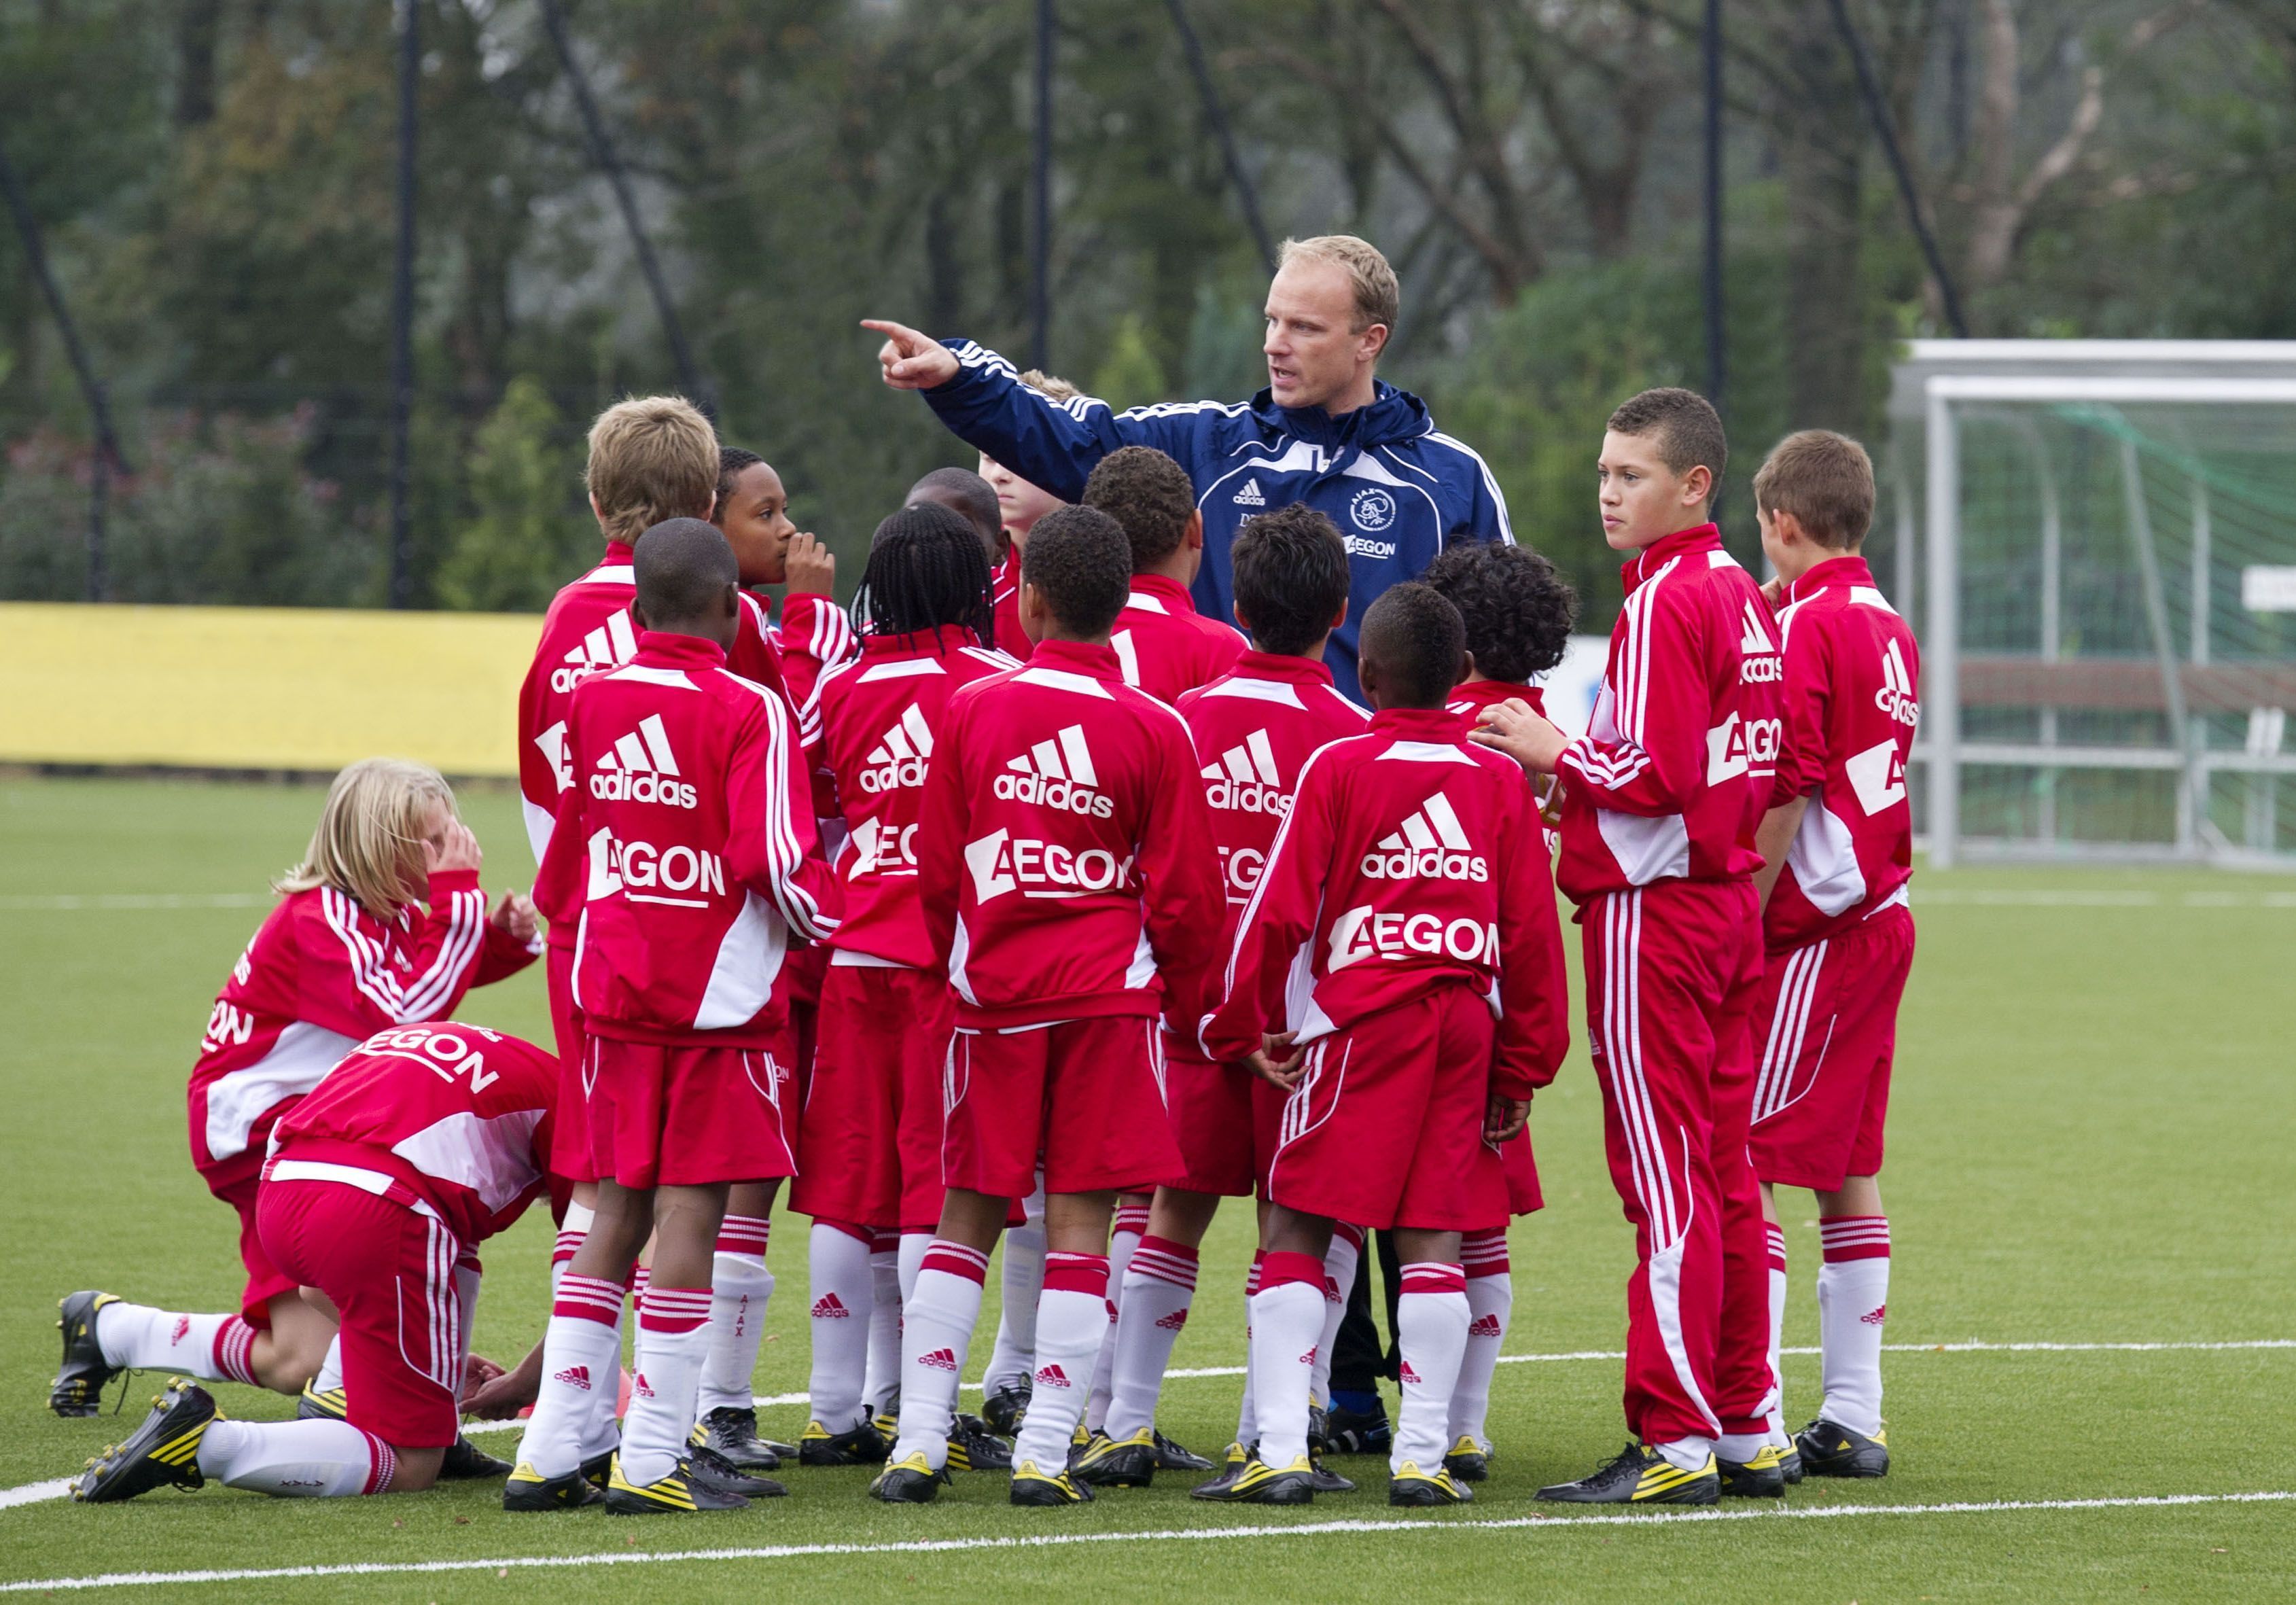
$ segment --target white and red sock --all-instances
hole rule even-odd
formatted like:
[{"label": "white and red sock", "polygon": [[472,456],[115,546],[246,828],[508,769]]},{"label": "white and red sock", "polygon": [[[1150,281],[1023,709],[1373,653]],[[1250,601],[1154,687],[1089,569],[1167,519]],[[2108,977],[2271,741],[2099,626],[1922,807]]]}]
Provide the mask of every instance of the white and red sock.
[{"label": "white and red sock", "polygon": [[874,1233],[869,1229],[816,1219],[808,1239],[809,1290],[813,1298],[809,1316],[812,1356],[809,1392],[811,1417],[832,1435],[847,1432],[866,1419],[863,1400],[868,1368],[875,1288],[872,1248]]},{"label": "white and red sock", "polygon": [[626,1481],[643,1487],[671,1475],[685,1454],[702,1374],[711,1341],[712,1289],[650,1286],[640,1309],[629,1407],[624,1421],[620,1454],[621,1474]]},{"label": "white and red sock", "polygon": [[1766,1224],[1769,1306],[1769,1356],[1774,1381],[1775,1404],[1768,1414],[1767,1438],[1770,1444],[1783,1449],[1790,1447],[1792,1441],[1785,1428],[1783,1361],[1783,1339],[1789,1286],[1785,1237],[1780,1224],[1774,1221]]},{"label": "white and red sock", "polygon": [[562,1274],[545,1335],[542,1375],[536,1400],[515,1458],[546,1479],[569,1475],[594,1450],[601,1405],[610,1423],[619,1382],[621,1347],[620,1323],[626,1290],[619,1282],[568,1273]]},{"label": "white and red sock", "polygon": [[1197,1282],[1200,1252],[1194,1248],[1152,1235],[1143,1236],[1129,1261],[1119,1310],[1111,1403],[1104,1424],[1111,1437],[1121,1440],[1153,1428],[1160,1388],[1177,1338],[1187,1321]]},{"label": "white and red sock", "polygon": [[767,1218],[729,1215],[723,1219],[714,1249],[708,1344],[697,1398],[699,1413],[720,1408],[752,1409],[755,1368],[775,1281],[767,1264],[771,1224]]},{"label": "white and red sock", "polygon": [[200,1472],[228,1486],[285,1497],[339,1497],[386,1493],[397,1467],[396,1452],[380,1437],[341,1421],[318,1419],[266,1422],[242,1422],[217,1418],[202,1432],[195,1457]]},{"label": "white and red sock", "polygon": [[1119,1204],[1115,1212],[1109,1256],[1110,1274],[1103,1341],[1094,1361],[1089,1393],[1084,1420],[1088,1430],[1103,1430],[1112,1394],[1118,1326],[1120,1316],[1124,1282],[1133,1255],[1146,1232],[1149,1209],[1145,1204]]},{"label": "white and red sock", "polygon": [[1271,1252],[1259,1261],[1260,1289],[1250,1299],[1250,1360],[1262,1462],[1273,1468],[1287,1467],[1306,1454],[1311,1378],[1326,1311],[1323,1260],[1305,1253]]},{"label": "white and red sock", "polygon": [[1513,1293],[1508,1240],[1504,1229],[1466,1235],[1462,1243],[1462,1263],[1469,1316],[1466,1343],[1453,1396],[1446,1445],[1471,1438],[1485,1454],[1490,1451],[1486,1421],[1491,1387],[1511,1317]]},{"label": "white and red sock", "polygon": [[990,1393],[1024,1381],[1033,1371],[1037,1314],[1046,1249],[1044,1194],[1041,1184],[1024,1203],[1026,1224],[1005,1229],[1003,1237],[998,1329],[984,1380],[984,1388]]},{"label": "white and red sock", "polygon": [[1036,1368],[1030,1401],[1013,1453],[1015,1464],[1033,1461],[1039,1470],[1054,1474],[1064,1469],[1071,1435],[1085,1408],[1086,1384],[1108,1331],[1110,1260],[1106,1256],[1048,1251],[1037,1325]]},{"label": "white and red sock", "polygon": [[257,1332],[239,1314],[181,1314],[122,1302],[105,1305],[95,1316],[95,1338],[107,1364],[136,1370],[161,1370],[209,1380],[226,1380],[261,1387],[252,1369],[252,1349]]},{"label": "white and red sock", "polygon": [[[316,1392],[324,1394],[340,1389],[344,1387],[340,1337],[339,1332],[330,1342],[311,1386]],[[468,1342],[467,1335],[472,1324],[469,1309],[465,1308],[463,1322],[466,1347]]]},{"label": "white and red sock", "polygon": [[555,1236],[550,1266],[551,1288],[554,1298],[561,1278],[586,1238],[594,1222],[594,1210],[579,1203],[570,1201]]},{"label": "white and red sock", "polygon": [[1881,1360],[1888,1294],[1890,1248],[1885,1216],[1822,1217],[1820,1231],[1824,1261],[1816,1282],[1820,1314],[1824,1419],[1869,1437],[1882,1429]]},{"label": "white and red sock", "polygon": [[[903,1312],[900,1435],[892,1454],[896,1462],[919,1453],[936,1471],[945,1465],[959,1383],[984,1294],[988,1255],[966,1245],[935,1238],[924,1251]],[[906,1259],[911,1234],[905,1234],[902,1248]]]},{"label": "white and red sock", "polygon": [[869,1314],[867,1355],[864,1394],[865,1413],[872,1419],[882,1413],[898,1392],[902,1299],[899,1273],[899,1233],[890,1231],[875,1232],[869,1257],[873,1294]]},{"label": "white and red sock", "polygon": [[926,1257],[939,1240],[931,1230],[922,1231],[904,1231],[900,1235],[897,1249],[897,1278],[901,1302],[905,1308],[913,1295]]},{"label": "white and red sock", "polygon": [[1326,1310],[1311,1377],[1311,1401],[1328,1409],[1330,1396],[1330,1378],[1337,1336],[1344,1317],[1365,1241],[1362,1229],[1341,1221],[1335,1224],[1324,1261]]},{"label": "white and red sock", "polygon": [[1245,1282],[1247,1361],[1240,1404],[1235,1442],[1248,1450],[1259,1437],[1257,1399],[1254,1380],[1255,1367],[1250,1360],[1253,1327],[1251,1314],[1253,1300],[1259,1290],[1263,1252],[1256,1250]]},{"label": "white and red sock", "polygon": [[1401,1288],[1397,1314],[1401,1398],[1390,1455],[1391,1473],[1410,1462],[1430,1474],[1439,1469],[1448,1444],[1446,1435],[1471,1321],[1462,1265],[1438,1262],[1414,1262],[1401,1265]]}]

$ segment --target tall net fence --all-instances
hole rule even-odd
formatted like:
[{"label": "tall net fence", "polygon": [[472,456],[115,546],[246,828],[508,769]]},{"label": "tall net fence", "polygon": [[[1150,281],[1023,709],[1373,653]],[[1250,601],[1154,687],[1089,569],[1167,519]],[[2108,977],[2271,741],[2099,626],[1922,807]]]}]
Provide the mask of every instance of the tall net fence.
[{"label": "tall net fence", "polygon": [[[1925,772],[1916,788],[1917,822],[1939,849],[2025,856],[2155,856],[2296,863],[2296,754],[2288,750],[2287,710],[2296,705],[2296,386],[2287,400],[1966,399],[1930,409],[1925,454],[1929,501],[1950,485],[1949,504],[1928,509],[1923,537],[1951,544],[1899,569],[1912,574],[1931,670],[1924,678]],[[1952,585],[1945,641],[1933,592]]]}]

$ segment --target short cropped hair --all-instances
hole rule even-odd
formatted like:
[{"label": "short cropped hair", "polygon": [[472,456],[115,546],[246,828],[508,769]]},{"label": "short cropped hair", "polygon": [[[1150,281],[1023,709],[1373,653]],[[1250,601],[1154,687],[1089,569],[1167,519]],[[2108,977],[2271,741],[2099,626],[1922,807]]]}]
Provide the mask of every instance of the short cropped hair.
[{"label": "short cropped hair", "polygon": [[702,617],[726,585],[739,585],[738,563],[723,531],[701,519],[680,517],[660,522],[642,533],[635,545],[634,571],[638,608],[649,623],[656,626],[693,621]]},{"label": "short cropped hair", "polygon": [[904,501],[910,504],[929,501],[952,509],[967,520],[986,546],[996,546],[1002,528],[1002,515],[994,487],[982,477],[970,469],[951,466],[936,469],[921,477],[909,489]]},{"label": "short cropped hair", "polygon": [[1399,284],[1391,266],[1377,247],[1355,235],[1335,234],[1283,241],[1278,250],[1278,270],[1296,258],[1329,262],[1344,269],[1349,276],[1354,299],[1353,332],[1359,332],[1374,324],[1385,325],[1392,334],[1399,315]]},{"label": "short cropped hair", "polygon": [[1083,394],[1080,388],[1066,379],[1045,373],[1042,370],[1031,369],[1017,374],[1018,382],[1045,396],[1054,403],[1064,403],[1075,399]]},{"label": "short cropped hair", "polygon": [[1126,605],[1131,581],[1130,547],[1121,526],[1105,512],[1082,505],[1064,505],[1046,514],[1033,528],[1022,555],[1022,580],[1037,588],[1054,618],[1066,631],[1086,636],[1105,634]]},{"label": "short cropped hair", "polygon": [[721,471],[718,443],[710,422],[692,403],[674,395],[626,399],[602,412],[589,431],[586,482],[609,540],[630,544],[652,525],[677,517],[707,517]]},{"label": "short cropped hair", "polygon": [[1870,528],[1877,499],[1873,465],[1866,449],[1856,440],[1829,430],[1811,430],[1791,434],[1776,444],[1752,479],[1757,507],[1764,512],[1791,512],[1815,543],[1828,549],[1854,550],[1861,545]]},{"label": "short cropped hair", "polygon": [[1620,405],[1609,418],[1607,427],[1611,432],[1654,438],[1661,459],[1672,473],[1683,477],[1695,465],[1708,467],[1718,492],[1727,461],[1726,441],[1720,416],[1709,400],[1693,391],[1674,386],[1646,389]]},{"label": "short cropped hair", "polygon": [[1468,540],[1456,543],[1442,551],[1420,577],[1456,606],[1464,625],[1466,650],[1473,655],[1476,669],[1489,679],[1520,684],[1560,664],[1578,611],[1578,597],[1547,559],[1524,547],[1499,542]]},{"label": "short cropped hair", "polygon": [[739,447],[721,446],[719,452],[719,467],[716,487],[716,505],[711,515],[711,522],[722,522],[740,477],[749,467],[763,463],[764,460],[758,454]]},{"label": "short cropped hair", "polygon": [[1153,447],[1132,445],[1111,453],[1094,467],[1084,487],[1081,504],[1107,512],[1123,527],[1130,545],[1133,571],[1144,572],[1167,559],[1180,546],[1195,506],[1194,489],[1187,471],[1173,457]]},{"label": "short cropped hair", "polygon": [[1330,517],[1300,502],[1247,519],[1231,542],[1231,563],[1235,605],[1259,650],[1281,656],[1300,656],[1323,639],[1349,599],[1351,575],[1346,543]]},{"label": "short cropped hair", "polygon": [[963,626],[984,640],[993,629],[995,592],[985,551],[972,521],[940,502],[916,500],[882,520],[874,533],[855,603],[856,617],[869,635],[907,636],[936,631],[945,625]]},{"label": "short cropped hair", "polygon": [[1465,644],[1464,625],[1456,608],[1435,588],[1416,581],[1396,584],[1374,602],[1365,615],[1360,634],[1360,659],[1376,662],[1384,691],[1394,703],[1406,707],[1439,708],[1458,682]]}]

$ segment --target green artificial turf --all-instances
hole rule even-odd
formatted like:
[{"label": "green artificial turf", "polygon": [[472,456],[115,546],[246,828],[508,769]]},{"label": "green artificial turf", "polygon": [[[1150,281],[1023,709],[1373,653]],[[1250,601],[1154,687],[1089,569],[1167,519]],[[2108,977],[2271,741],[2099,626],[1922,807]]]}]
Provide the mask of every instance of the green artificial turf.
[{"label": "green artificial turf", "polygon": [[[1804,1483],[1781,1515],[1731,1505],[1719,1521],[1639,1515],[1605,1525],[1477,1526],[1542,1517],[1531,1489],[1587,1470],[1622,1442],[1615,1359],[1529,1359],[1501,1368],[1490,1421],[1500,1455],[1473,1508],[1431,1517],[1388,1511],[1381,1462],[1335,1459],[1365,1489],[1293,1512],[1197,1505],[1181,1477],[1068,1511],[1014,1511],[995,1476],[964,1475],[933,1508],[888,1509],[862,1498],[865,1472],[789,1470],[791,1497],[724,1517],[621,1522],[599,1512],[511,1519],[481,1486],[371,1501],[278,1502],[219,1487],[92,1510],[53,1499],[0,1509],[0,1582],[252,1568],[954,1543],[965,1548],[737,1556],[656,1563],[158,1582],[118,1591],[136,1597],[388,1601],[897,1596],[1097,1599],[2185,1600],[2296,1595],[2296,1501],[1906,1512],[1911,1507],[2296,1492],[2296,1349],[1915,1349],[1887,1359],[1892,1475],[1883,1483]],[[1890,1343],[2246,1343],[2296,1338],[2296,880],[2170,871],[1971,869],[1916,880],[1920,951],[1903,1015],[1884,1186],[1896,1253]],[[230,1308],[239,1287],[233,1216],[201,1188],[186,1156],[182,1090],[216,987],[261,916],[265,878],[299,855],[321,795],[309,788],[49,779],[0,783],[0,965],[10,995],[1,1082],[0,1489],[60,1477],[135,1422],[160,1378],[136,1377],[120,1417],[61,1421],[45,1410],[57,1296],[86,1286],[178,1309]],[[1549,1208],[1515,1229],[1512,1355],[1617,1350],[1632,1245],[1602,1164],[1599,1098],[1580,1051],[1532,1113]],[[476,1347],[508,1363],[536,1339],[544,1316],[549,1224],[539,1211],[489,1247]],[[1215,1226],[1177,1368],[1239,1366],[1248,1219],[1237,1209]],[[804,1222],[784,1218],[770,1257],[779,1282],[756,1382],[762,1396],[801,1392],[807,1366]],[[1215,1454],[1233,1433],[1236,1377],[1173,1378],[1160,1421],[1180,1441]],[[496,888],[531,876],[514,797],[485,791],[464,799]],[[1787,1195],[1792,1347],[1816,1345],[1816,1230],[1807,1196]],[[539,970],[472,995],[464,1018],[549,1041]],[[1816,1408],[1816,1356],[1788,1358],[1788,1412],[1797,1424]],[[290,1401],[217,1384],[232,1414],[286,1416]],[[769,1405],[764,1429],[794,1438],[803,1407]],[[1109,1537],[1109,1541],[972,1548],[999,1539]],[[1336,1522],[1374,1527],[1284,1535],[1284,1528]],[[971,1372],[986,1357],[996,1279]]]}]

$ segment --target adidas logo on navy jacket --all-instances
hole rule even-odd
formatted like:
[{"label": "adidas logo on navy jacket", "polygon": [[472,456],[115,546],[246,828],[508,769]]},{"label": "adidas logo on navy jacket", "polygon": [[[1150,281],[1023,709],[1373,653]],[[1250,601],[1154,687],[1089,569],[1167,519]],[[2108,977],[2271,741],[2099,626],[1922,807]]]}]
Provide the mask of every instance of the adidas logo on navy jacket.
[{"label": "adidas logo on navy jacket", "polygon": [[805,766],[788,707],[780,696],[730,672],[716,643],[693,637],[646,633],[632,662],[585,681],[570,700],[564,747],[578,782],[563,791],[535,893],[552,926],[578,930],[573,996],[591,1036],[673,1042],[707,1032],[728,1046],[770,1046],[784,1010],[773,993],[791,933],[823,941],[836,929],[839,897],[833,873],[819,856]]},{"label": "adidas logo on navy jacket", "polygon": [[1204,846],[1212,833],[1188,731],[1174,710],[1123,683],[1112,649],[1046,640],[1026,667],[961,686],[948,697],[926,787],[915,855],[918,885],[933,952],[946,953],[961,1026],[990,1028],[1103,1016],[1155,1016],[1171,1002],[1193,1009],[1220,921],[1216,868]]},{"label": "adidas logo on navy jacket", "polygon": [[1567,984],[1544,832],[1521,768],[1467,740],[1467,722],[1447,709],[1387,709],[1373,716],[1367,733],[1325,745],[1309,758],[1263,875],[1237,929],[1221,1003],[1202,1025],[1201,1045],[1218,1060],[1239,1060],[1259,1046],[1262,1031],[1289,1028],[1305,1044],[1414,1000],[1446,979],[1464,984],[1487,999],[1499,1026],[1491,1093],[1522,1099],[1552,1079],[1568,1045]]},{"label": "adidas logo on navy jacket", "polygon": [[1144,445],[1165,451],[1189,471],[1204,524],[1204,561],[1192,590],[1201,616],[1225,621],[1233,609],[1229,547],[1242,520],[1267,508],[1302,502],[1332,517],[1349,545],[1353,576],[1349,615],[1332,636],[1326,657],[1340,691],[1354,697],[1357,632],[1365,607],[1390,585],[1417,576],[1454,538],[1513,540],[1503,496],[1486,463],[1467,446],[1437,431],[1421,399],[1381,381],[1369,405],[1335,418],[1319,409],[1283,409],[1264,389],[1248,403],[1166,403],[1119,413],[1090,397],[1058,404],[1019,383],[1007,360],[970,340],[952,340],[961,366],[955,378],[923,394],[935,413],[959,438],[1065,501],[1080,501],[1086,478],[1102,457],[1125,445]]}]

